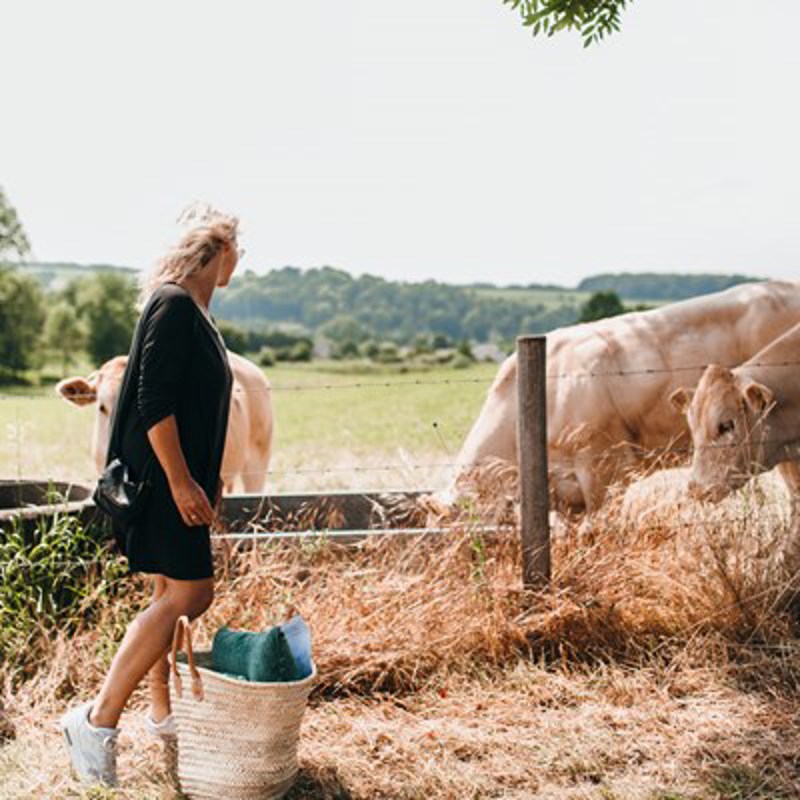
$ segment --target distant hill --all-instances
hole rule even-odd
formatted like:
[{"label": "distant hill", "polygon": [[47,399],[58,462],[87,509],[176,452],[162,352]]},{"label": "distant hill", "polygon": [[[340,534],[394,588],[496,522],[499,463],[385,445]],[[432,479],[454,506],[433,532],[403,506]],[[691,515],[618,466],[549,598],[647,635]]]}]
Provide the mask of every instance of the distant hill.
[{"label": "distant hill", "polygon": [[228,289],[213,298],[212,311],[221,318],[252,328],[269,324],[296,324],[311,332],[335,320],[350,322],[355,335],[361,330],[375,336],[407,342],[424,333],[442,334],[454,339],[468,338],[477,341],[512,338],[522,331],[537,333],[574,322],[579,317],[579,303],[567,302],[550,305],[531,303],[528,298],[494,297],[490,291],[460,287],[431,280],[415,283],[392,281],[372,275],[353,276],[344,270],[328,267],[303,270],[293,267],[285,267],[262,275],[249,271],[233,278]]},{"label": "distant hill", "polygon": [[[696,275],[636,273],[604,274],[587,278],[575,289],[548,284],[497,286],[486,281],[460,286],[431,280],[414,283],[390,280],[367,274],[355,277],[345,270],[329,267],[302,269],[289,266],[259,274],[250,269],[235,275],[226,291],[216,293],[211,306],[215,317],[251,330],[281,327],[312,333],[332,324],[336,330],[351,331],[354,338],[375,337],[408,344],[421,334],[442,334],[455,340],[509,341],[521,333],[542,333],[577,322],[583,305],[593,292],[613,290],[629,305],[643,302],[656,305],[716,291],[754,279],[739,275]],[[138,271],[130,267],[61,263],[30,263],[15,266],[38,279],[48,290],[58,291],[74,278],[98,272],[117,271],[133,277]]]},{"label": "distant hill", "polygon": [[591,293],[599,291],[614,290],[622,299],[675,301],[720,291],[742,283],[753,282],[761,279],[740,275],[660,273],[610,273],[587,277],[577,287],[578,291]]},{"label": "distant hill", "polygon": [[58,291],[75,278],[100,272],[116,271],[133,276],[137,273],[136,269],[129,267],[99,264],[88,265],[65,262],[25,262],[12,265],[26,274],[36,278],[48,290]]}]

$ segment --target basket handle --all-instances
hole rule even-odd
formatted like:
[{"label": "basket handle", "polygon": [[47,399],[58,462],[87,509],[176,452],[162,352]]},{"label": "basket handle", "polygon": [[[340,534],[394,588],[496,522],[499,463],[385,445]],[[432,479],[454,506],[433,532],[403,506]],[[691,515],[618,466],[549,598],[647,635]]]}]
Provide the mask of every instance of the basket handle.
[{"label": "basket handle", "polygon": [[176,620],[173,637],[171,655],[171,668],[174,686],[178,697],[182,697],[182,681],[177,668],[177,651],[183,647],[183,632],[186,632],[186,650],[188,665],[192,680],[192,693],[196,700],[202,701],[204,697],[202,678],[196,667],[193,653],[190,622],[188,616],[182,615]]}]

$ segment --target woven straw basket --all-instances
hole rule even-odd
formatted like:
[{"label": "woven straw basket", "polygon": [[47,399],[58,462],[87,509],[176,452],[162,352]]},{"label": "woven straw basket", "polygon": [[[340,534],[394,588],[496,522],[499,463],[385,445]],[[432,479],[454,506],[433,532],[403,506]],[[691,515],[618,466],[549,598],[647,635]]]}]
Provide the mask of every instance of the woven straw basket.
[{"label": "woven straw basket", "polygon": [[[282,797],[289,789],[297,773],[297,749],[301,723],[309,693],[316,679],[316,667],[312,665],[312,674],[301,681],[267,683],[246,681],[227,677],[209,669],[211,651],[193,652],[189,619],[183,615],[176,621],[171,654],[171,666],[174,688],[172,707],[177,727],[178,757],[178,777],[182,791],[193,800],[263,800]],[[188,664],[177,660],[184,632]],[[184,678],[191,678],[192,693],[184,695],[182,688]]]}]

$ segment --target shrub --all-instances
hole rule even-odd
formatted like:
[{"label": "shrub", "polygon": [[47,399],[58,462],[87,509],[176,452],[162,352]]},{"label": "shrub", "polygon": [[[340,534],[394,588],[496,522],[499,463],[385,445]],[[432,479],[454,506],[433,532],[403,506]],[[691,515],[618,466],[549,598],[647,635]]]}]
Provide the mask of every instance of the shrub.
[{"label": "shrub", "polygon": [[248,336],[246,331],[241,327],[228,321],[221,320],[217,323],[217,327],[224,340],[227,349],[238,354],[242,354],[246,351],[248,344]]},{"label": "shrub", "polygon": [[475,358],[468,340],[464,339],[459,344],[457,348],[457,353],[470,361],[474,362]]},{"label": "shrub", "polygon": [[397,345],[391,342],[384,342],[379,347],[375,360],[381,363],[398,363],[403,360],[398,349]]},{"label": "shrub", "polygon": [[53,518],[42,517],[32,533],[26,534],[20,521],[15,519],[0,538],[0,661],[13,653],[17,661],[25,663],[20,654],[26,651],[26,643],[38,631],[54,628],[69,632],[77,629],[82,622],[91,621],[95,600],[98,594],[113,594],[119,580],[126,572],[125,564],[111,554],[108,544],[90,531],[77,518],[57,513]]},{"label": "shrub", "polygon": [[277,361],[276,354],[272,347],[262,346],[257,354],[256,359],[258,364],[263,367],[270,367],[275,365]]},{"label": "shrub", "polygon": [[348,340],[341,343],[336,349],[336,356],[339,358],[357,358],[359,355],[359,351],[358,344],[352,340]]},{"label": "shrub", "polygon": [[312,344],[306,340],[300,340],[293,344],[286,355],[285,360],[296,362],[306,362],[311,360],[312,356]]},{"label": "shrub", "polygon": [[459,352],[451,362],[451,366],[456,369],[461,369],[468,368],[474,364],[474,358],[467,356],[460,352]]},{"label": "shrub", "polygon": [[359,348],[361,355],[374,360],[376,359],[380,351],[380,346],[373,340],[369,340],[369,341],[362,343]]}]

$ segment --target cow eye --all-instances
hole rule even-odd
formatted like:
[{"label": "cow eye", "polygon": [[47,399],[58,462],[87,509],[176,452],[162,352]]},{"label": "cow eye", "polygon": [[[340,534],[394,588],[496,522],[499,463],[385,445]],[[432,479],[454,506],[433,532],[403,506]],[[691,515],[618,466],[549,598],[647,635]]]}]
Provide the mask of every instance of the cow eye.
[{"label": "cow eye", "polygon": [[107,413],[107,410],[105,405],[101,404],[99,407],[99,411],[104,414]]},{"label": "cow eye", "polygon": [[735,424],[733,420],[728,420],[719,424],[718,429],[718,436],[722,436],[734,430]]}]

